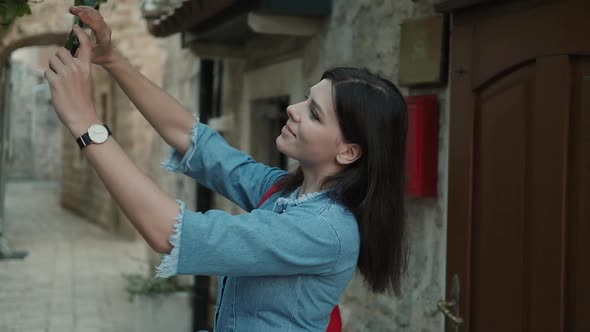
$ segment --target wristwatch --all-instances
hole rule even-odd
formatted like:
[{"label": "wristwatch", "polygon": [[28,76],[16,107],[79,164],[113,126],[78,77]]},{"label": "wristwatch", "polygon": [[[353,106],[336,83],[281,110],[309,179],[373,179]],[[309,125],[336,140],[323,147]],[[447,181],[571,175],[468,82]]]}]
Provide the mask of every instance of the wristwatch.
[{"label": "wristwatch", "polygon": [[107,125],[95,124],[88,129],[88,131],[75,140],[79,146],[81,150],[88,145],[93,144],[99,144],[103,143],[107,140],[108,136],[112,135],[111,131]]}]

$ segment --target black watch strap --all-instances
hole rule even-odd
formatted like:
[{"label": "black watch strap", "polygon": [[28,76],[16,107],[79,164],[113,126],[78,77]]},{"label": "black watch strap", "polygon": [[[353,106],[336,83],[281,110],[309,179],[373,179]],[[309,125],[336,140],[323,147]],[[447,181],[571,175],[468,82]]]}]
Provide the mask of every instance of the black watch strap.
[{"label": "black watch strap", "polygon": [[[78,138],[77,137],[76,141],[78,145],[81,150],[88,145],[92,144],[93,142],[90,138],[88,132],[86,132]],[[103,124],[103,125],[107,130],[108,135],[110,136],[113,134],[108,126]]]}]

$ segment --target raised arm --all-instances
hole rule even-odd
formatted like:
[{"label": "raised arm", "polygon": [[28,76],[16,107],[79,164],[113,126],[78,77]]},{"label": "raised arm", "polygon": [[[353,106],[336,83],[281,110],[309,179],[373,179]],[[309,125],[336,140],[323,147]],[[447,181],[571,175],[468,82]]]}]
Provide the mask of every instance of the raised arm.
[{"label": "raised arm", "polygon": [[140,112],[166,142],[177,150],[182,153],[186,152],[190,145],[190,131],[196,120],[181,104],[133,67],[111,44],[111,31],[98,11],[90,7],[74,7],[69,11],[78,17],[92,29],[96,37],[96,44],[92,49],[92,62],[104,67],[112,76]]},{"label": "raised arm", "polygon": [[[198,140],[193,127],[196,120],[180,107],[174,109],[174,120],[164,117],[155,105],[148,105],[146,113],[150,115],[156,129],[162,130],[176,149],[175,154],[179,156],[177,168],[197,177],[197,172],[201,180],[239,202],[246,208],[253,208],[263,195],[262,191],[271,185],[284,171],[269,168],[254,162],[242,153],[223,144],[221,137],[204,127]],[[84,153],[117,203],[135,227],[153,249],[162,253],[169,253],[172,247],[169,241],[177,221],[180,208],[174,199],[158,188],[156,184],[141,172],[128,157],[114,138],[108,138],[105,142],[98,144],[91,144],[83,148]],[[91,79],[91,57],[103,55],[94,52],[88,35],[80,27],[75,27],[75,32],[81,41],[77,57],[73,57],[65,48],[59,49],[49,62],[50,69],[45,72],[45,76],[49,83],[54,108],[60,120],[70,131],[74,139],[87,132],[92,125],[102,123],[96,113],[92,102]],[[157,97],[147,95],[154,94],[155,89],[136,89],[134,80],[125,80],[138,100],[157,100]],[[196,151],[204,152],[217,150],[224,150],[223,157],[218,154],[202,158],[189,158],[196,155]],[[148,87],[151,83],[135,74],[137,85]],[[161,106],[174,104],[171,98]],[[157,121],[167,122],[166,126],[161,126]],[[185,122],[181,114],[188,115]],[[199,141],[199,148],[195,145]]]},{"label": "raised arm", "polygon": [[[91,144],[83,148],[84,153],[117,203],[135,227],[153,249],[159,252],[166,253],[172,249],[168,239],[172,233],[175,222],[175,217],[179,212],[179,208],[174,199],[159,189],[157,185],[141,172],[126,155],[115,139],[111,137],[101,144]],[[74,139],[89,131],[90,125],[102,123],[95,111],[92,100],[90,66],[90,39],[81,28],[76,27],[75,31],[80,40],[80,47],[77,58],[73,58],[65,48],[61,48],[49,61],[49,69],[44,73],[49,83],[54,108],[59,118],[70,131]]]},{"label": "raised arm", "polygon": [[192,145],[184,155],[174,150],[170,157],[163,165],[168,170],[182,173],[195,179],[201,184],[229,199],[246,211],[250,211],[256,207],[264,195],[282,176],[286,175],[286,171],[257,162],[249,155],[229,145],[220,134],[202,123],[198,123],[192,131]]}]

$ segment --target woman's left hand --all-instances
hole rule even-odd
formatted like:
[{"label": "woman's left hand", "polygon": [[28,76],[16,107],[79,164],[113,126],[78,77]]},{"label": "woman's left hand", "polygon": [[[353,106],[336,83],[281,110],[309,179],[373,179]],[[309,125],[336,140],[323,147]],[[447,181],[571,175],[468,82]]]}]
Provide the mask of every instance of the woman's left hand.
[{"label": "woman's left hand", "polygon": [[52,101],[56,112],[61,121],[70,131],[75,138],[81,135],[93,124],[99,123],[94,108],[92,94],[91,71],[91,42],[88,35],[79,27],[75,26],[75,32],[81,44],[76,57],[72,57],[69,52],[64,48],[59,49],[54,56],[50,57],[49,64],[50,69],[45,72],[45,78],[48,80],[52,97]]}]

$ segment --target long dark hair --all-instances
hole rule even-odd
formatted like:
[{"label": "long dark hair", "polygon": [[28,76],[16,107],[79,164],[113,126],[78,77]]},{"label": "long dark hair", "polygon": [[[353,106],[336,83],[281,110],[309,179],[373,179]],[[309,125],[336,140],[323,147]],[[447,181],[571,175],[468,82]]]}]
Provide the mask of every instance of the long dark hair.
[{"label": "long dark hair", "polygon": [[[358,267],[368,286],[372,291],[380,293],[386,291],[401,295],[401,280],[407,268],[408,252],[404,203],[404,173],[407,121],[407,112],[404,98],[394,84],[363,69],[338,67],[328,70],[321,77],[332,81],[334,106],[344,138],[347,142],[359,144],[362,149],[362,156],[340,173],[324,180],[323,186],[331,188],[331,198],[348,208],[355,215],[360,231],[361,241]],[[303,174],[300,167],[295,173],[282,179],[279,185],[282,190],[291,191],[303,183]]]}]

